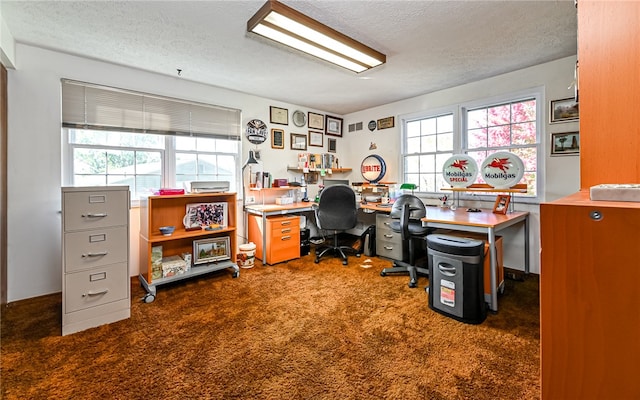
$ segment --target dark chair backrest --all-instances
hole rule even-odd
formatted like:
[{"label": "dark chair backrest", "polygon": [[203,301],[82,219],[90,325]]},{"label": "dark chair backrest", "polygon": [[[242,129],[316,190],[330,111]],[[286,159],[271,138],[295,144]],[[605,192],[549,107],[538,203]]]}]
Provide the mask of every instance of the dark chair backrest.
[{"label": "dark chair backrest", "polygon": [[390,218],[399,222],[391,222],[391,229],[400,232],[403,240],[409,240],[411,236],[410,231],[411,229],[410,224],[416,224],[416,226],[421,228],[422,226],[420,219],[426,216],[426,210],[423,202],[418,197],[408,194],[399,196],[394,203],[390,212]]},{"label": "dark chair backrest", "polygon": [[407,204],[410,208],[409,220],[418,220],[426,216],[426,210],[423,202],[417,197],[413,195],[409,194],[404,194],[397,198],[393,204],[390,213],[390,218],[401,218],[404,205]]},{"label": "dark chair backrest", "polygon": [[355,199],[355,194],[352,187],[342,184],[325,187],[320,194],[316,215],[318,219],[319,228],[327,230],[347,230],[355,227],[357,223],[357,209]]}]

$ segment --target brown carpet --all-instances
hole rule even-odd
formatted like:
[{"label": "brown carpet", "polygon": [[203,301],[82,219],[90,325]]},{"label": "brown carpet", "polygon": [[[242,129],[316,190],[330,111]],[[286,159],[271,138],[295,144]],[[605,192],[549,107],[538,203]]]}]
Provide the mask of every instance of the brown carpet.
[{"label": "brown carpet", "polygon": [[61,295],[49,295],[10,304],[2,311],[1,340],[1,394],[4,399],[462,399],[539,399],[539,319],[537,275],[531,275],[522,282],[507,279],[505,293],[499,297],[499,310],[480,325],[465,324],[429,310],[426,291],[427,278],[419,278],[419,288],[409,289],[407,275],[380,277],[379,272],[390,263],[373,257],[370,269],[362,267],[366,258],[351,257],[347,267],[331,257],[315,265],[311,256],[287,263],[243,270],[236,280],[225,270],[196,279],[159,287],[155,302],[147,304],[138,301],[145,292],[133,281],[131,319],[60,337]]}]

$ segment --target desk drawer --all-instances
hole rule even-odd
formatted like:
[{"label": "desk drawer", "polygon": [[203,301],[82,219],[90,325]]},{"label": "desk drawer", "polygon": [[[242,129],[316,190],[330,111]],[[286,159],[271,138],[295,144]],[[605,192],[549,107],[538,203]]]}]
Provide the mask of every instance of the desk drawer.
[{"label": "desk drawer", "polygon": [[403,247],[402,242],[397,243],[392,241],[378,239],[378,236],[376,236],[376,251],[377,255],[383,257],[395,260],[402,260],[403,252]]},{"label": "desk drawer", "polygon": [[297,216],[284,216],[282,217],[271,217],[267,218],[268,229],[272,231],[279,231],[285,229],[295,229],[297,226],[298,232],[299,230],[300,218]]}]

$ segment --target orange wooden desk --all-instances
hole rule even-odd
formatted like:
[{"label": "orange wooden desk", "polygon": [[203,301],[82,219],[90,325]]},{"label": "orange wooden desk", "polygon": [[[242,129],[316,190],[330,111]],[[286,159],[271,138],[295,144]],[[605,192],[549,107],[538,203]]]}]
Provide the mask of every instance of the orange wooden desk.
[{"label": "orange wooden desk", "polygon": [[505,214],[497,214],[492,212],[492,210],[482,210],[479,212],[467,212],[465,208],[461,208],[454,210],[437,207],[426,207],[426,217],[422,218],[423,225],[429,227],[436,228],[451,229],[461,231],[474,232],[486,234],[488,238],[491,264],[490,275],[491,300],[489,304],[492,311],[497,312],[498,308],[497,303],[497,275],[498,267],[497,254],[495,242],[495,235],[498,231],[519,223],[524,223],[524,265],[525,273],[528,274],[530,269],[529,261],[529,213],[516,211]]},{"label": "orange wooden desk", "polygon": [[[250,214],[259,215],[262,217],[263,226],[266,226],[266,222],[267,216],[292,214],[310,211],[313,211],[314,202],[300,202],[286,205],[272,204],[254,204],[245,206],[245,211]],[[267,234],[266,230],[262,232],[262,261],[266,260]]]}]

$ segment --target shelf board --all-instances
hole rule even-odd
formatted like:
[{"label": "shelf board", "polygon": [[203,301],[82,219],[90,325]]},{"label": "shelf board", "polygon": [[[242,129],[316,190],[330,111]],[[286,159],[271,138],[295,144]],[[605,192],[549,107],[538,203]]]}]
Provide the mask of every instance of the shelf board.
[{"label": "shelf board", "polygon": [[216,234],[228,232],[233,232],[237,229],[234,227],[228,227],[223,229],[211,230],[200,229],[200,230],[187,231],[183,229],[176,229],[173,234],[169,236],[165,236],[161,234],[153,234],[149,239],[149,243],[154,243],[177,240],[182,239],[190,239]]},{"label": "shelf board", "polygon": [[527,184],[518,184],[506,189],[497,189],[487,184],[473,184],[469,186],[462,188],[451,187],[447,188],[440,188],[444,191],[461,192],[467,192],[471,193],[475,192],[498,193],[526,193],[528,190]]},{"label": "shelf board", "polygon": [[184,272],[184,273],[168,277],[154,279],[150,282],[146,282],[150,285],[158,286],[164,284],[189,278],[224,269],[236,267],[236,263],[234,263],[229,260],[225,260],[217,262],[192,266],[189,270]]},{"label": "shelf board", "polygon": [[[351,172],[353,168],[326,168],[323,170],[328,171],[340,173],[345,172]],[[290,171],[302,172],[303,170],[302,168],[288,167],[287,166],[287,170]],[[323,169],[314,168],[310,168],[309,167],[308,172],[321,172]]]}]

